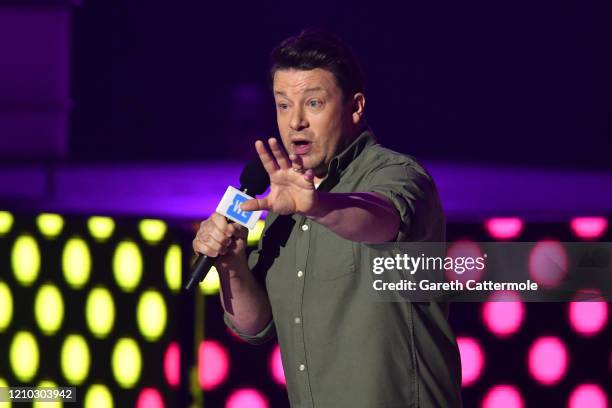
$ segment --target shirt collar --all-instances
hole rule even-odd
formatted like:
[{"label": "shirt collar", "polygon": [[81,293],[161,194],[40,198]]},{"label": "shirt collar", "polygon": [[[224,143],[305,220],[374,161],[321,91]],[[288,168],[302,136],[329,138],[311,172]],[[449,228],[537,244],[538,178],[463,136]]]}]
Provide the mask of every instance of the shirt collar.
[{"label": "shirt collar", "polygon": [[342,174],[343,172],[354,159],[358,157],[361,152],[367,147],[375,144],[376,142],[373,134],[370,129],[366,129],[341,152],[334,157],[329,163],[327,176],[334,176]]}]

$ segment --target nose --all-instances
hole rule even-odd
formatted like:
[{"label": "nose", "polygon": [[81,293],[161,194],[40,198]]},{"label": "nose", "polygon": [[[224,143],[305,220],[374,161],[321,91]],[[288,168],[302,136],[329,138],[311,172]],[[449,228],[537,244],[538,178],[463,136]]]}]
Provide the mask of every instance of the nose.
[{"label": "nose", "polygon": [[308,122],[303,113],[304,113],[302,109],[298,107],[299,108],[293,109],[293,110],[289,125],[291,129],[295,131],[299,131],[303,129],[308,127]]}]

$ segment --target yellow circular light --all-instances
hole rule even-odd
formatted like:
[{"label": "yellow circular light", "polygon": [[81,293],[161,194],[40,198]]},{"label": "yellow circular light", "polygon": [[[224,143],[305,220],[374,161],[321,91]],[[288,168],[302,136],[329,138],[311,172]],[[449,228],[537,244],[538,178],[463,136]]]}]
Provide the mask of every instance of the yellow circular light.
[{"label": "yellow circular light", "polygon": [[[9,386],[5,379],[4,380],[1,376],[0,379],[0,388],[8,387]],[[0,407],[5,408],[9,408],[11,407],[11,403],[9,402],[2,402],[4,403],[0,403]]]},{"label": "yellow circular light", "polygon": [[35,337],[29,332],[21,331],[16,333],[11,344],[9,355],[11,366],[16,378],[20,381],[26,383],[32,380],[32,379],[36,374],[39,364],[39,349]]},{"label": "yellow circular light", "polygon": [[13,313],[13,299],[12,294],[9,286],[5,282],[0,280],[0,334],[10,325],[12,319]]},{"label": "yellow circular light", "polygon": [[[60,401],[54,402],[48,402],[36,401],[34,402],[33,403],[32,408],[60,408],[64,405]],[[52,381],[48,380],[43,380],[36,386],[40,388],[47,387],[51,387],[56,388],[57,384]]]},{"label": "yellow circular light", "polygon": [[116,248],[113,259],[113,271],[115,279],[120,288],[127,292],[131,292],[139,285],[142,274],[143,264],[141,252],[136,244],[131,241],[122,241]]},{"label": "yellow circular light", "polygon": [[80,289],[86,284],[89,279],[91,270],[91,257],[89,249],[86,243],[82,238],[75,237],[68,240],[64,248],[62,259],[63,272],[65,280],[74,289]]},{"label": "yellow circular light", "polygon": [[87,223],[90,234],[96,239],[100,241],[107,240],[113,234],[115,226],[114,220],[109,217],[93,216],[88,219]]},{"label": "yellow circular light", "polygon": [[107,336],[112,329],[115,318],[115,305],[111,294],[105,287],[97,287],[92,289],[87,298],[85,311],[87,324],[90,330],[96,338],[103,338]]},{"label": "yellow circular light", "polygon": [[165,278],[168,286],[172,292],[178,292],[180,289],[182,281],[182,260],[181,249],[179,245],[173,243],[168,249],[166,253],[165,260]]},{"label": "yellow circular light", "polygon": [[122,338],[117,341],[112,354],[112,369],[114,377],[117,382],[121,387],[126,389],[133,388],[138,381],[141,373],[142,363],[141,353],[137,343],[133,338]]},{"label": "yellow circular light", "polygon": [[206,295],[213,295],[219,293],[220,281],[217,269],[213,265],[203,281],[199,285],[202,293]]},{"label": "yellow circular light", "polygon": [[258,220],[255,226],[252,230],[249,230],[247,238],[247,245],[250,246],[256,246],[261,238],[265,224],[266,223],[262,220]]},{"label": "yellow circular light", "polygon": [[61,216],[57,214],[43,213],[36,218],[36,222],[41,234],[47,238],[54,238],[58,236],[61,232],[63,228],[64,224],[64,220]]},{"label": "yellow circular light", "polygon": [[3,235],[9,232],[12,226],[14,221],[14,217],[13,216],[10,212],[4,211],[0,211],[0,235]]},{"label": "yellow circular light", "polygon": [[105,385],[99,384],[92,384],[88,389],[85,396],[84,403],[84,408],[113,408],[113,399],[111,394],[109,390]]},{"label": "yellow circular light", "polygon": [[163,221],[155,219],[142,219],[139,224],[139,230],[144,240],[148,243],[153,244],[157,243],[162,240],[167,230],[167,226]]},{"label": "yellow circular light", "polygon": [[89,372],[91,356],[89,348],[84,338],[81,335],[73,334],[66,337],[62,346],[61,353],[61,364],[63,375],[70,384],[79,385],[85,380]]},{"label": "yellow circular light", "polygon": [[44,334],[49,335],[55,334],[62,324],[64,316],[64,304],[62,296],[58,288],[52,284],[43,284],[40,288],[35,298],[34,310],[37,323],[40,329]]},{"label": "yellow circular light", "polygon": [[15,277],[19,283],[25,286],[29,286],[33,284],[37,278],[40,270],[40,265],[41,259],[39,247],[35,239],[29,235],[22,235],[16,239],[13,247],[11,257],[12,266]]},{"label": "yellow circular light", "polygon": [[160,293],[154,290],[146,290],[140,297],[137,308],[137,320],[140,331],[145,339],[149,341],[154,341],[158,340],[165,330],[167,319],[167,311],[164,299]]}]

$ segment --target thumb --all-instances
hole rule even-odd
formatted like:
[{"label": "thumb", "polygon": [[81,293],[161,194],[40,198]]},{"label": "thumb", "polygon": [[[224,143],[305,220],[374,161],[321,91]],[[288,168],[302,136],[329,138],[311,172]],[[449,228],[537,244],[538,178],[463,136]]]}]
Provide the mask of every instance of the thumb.
[{"label": "thumb", "polygon": [[241,210],[246,211],[256,211],[269,210],[269,206],[268,203],[267,198],[259,199],[254,198],[256,199],[251,199],[246,201],[240,205]]}]

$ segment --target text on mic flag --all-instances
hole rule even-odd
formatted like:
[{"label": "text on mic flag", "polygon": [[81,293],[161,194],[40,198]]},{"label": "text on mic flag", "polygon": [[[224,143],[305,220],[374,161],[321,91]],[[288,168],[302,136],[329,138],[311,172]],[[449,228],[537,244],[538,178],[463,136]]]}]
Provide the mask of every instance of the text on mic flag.
[{"label": "text on mic flag", "polygon": [[254,198],[229,185],[226,191],[217,207],[216,211],[233,221],[242,225],[249,229],[253,229],[260,218],[263,211],[245,211],[240,208],[240,204]]}]

